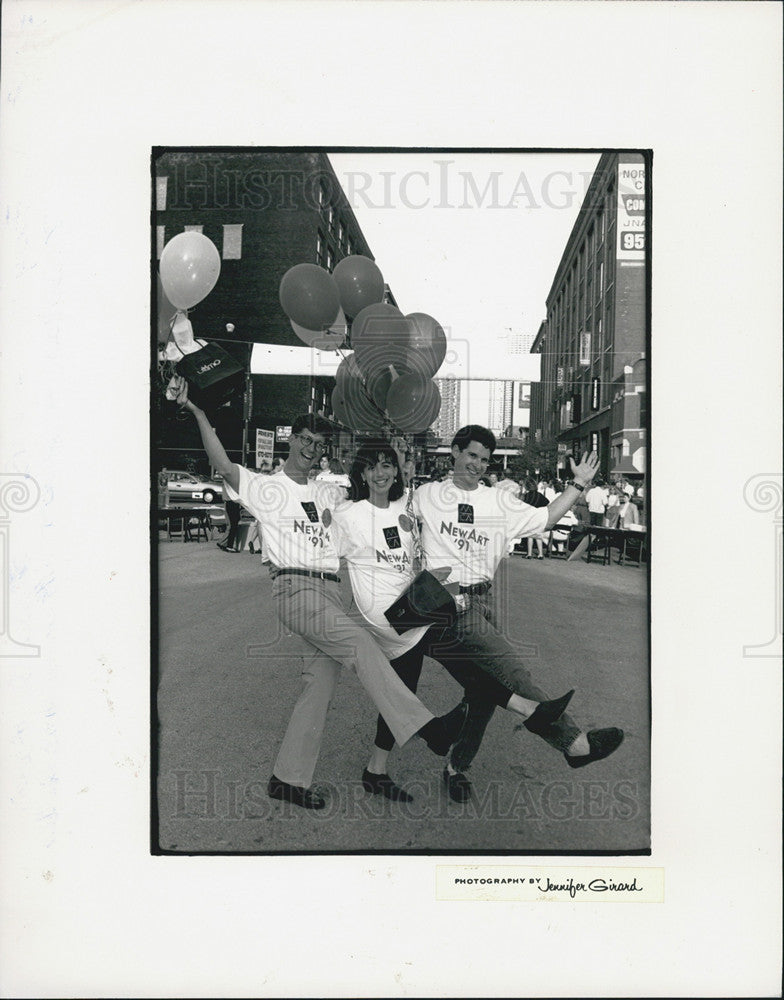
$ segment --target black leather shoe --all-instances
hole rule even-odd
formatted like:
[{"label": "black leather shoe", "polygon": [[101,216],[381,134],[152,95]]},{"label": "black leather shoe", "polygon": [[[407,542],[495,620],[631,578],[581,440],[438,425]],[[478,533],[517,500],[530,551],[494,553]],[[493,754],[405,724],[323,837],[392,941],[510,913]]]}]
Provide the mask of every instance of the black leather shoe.
[{"label": "black leather shoe", "polygon": [[534,733],[540,733],[560,718],[570,701],[574,693],[572,688],[569,692],[557,699],[541,702],[535,710],[524,723],[525,727]]},{"label": "black leather shoe", "polygon": [[423,738],[432,752],[439,756],[446,756],[449,750],[459,737],[464,725],[467,711],[467,703],[463,701],[451,711],[442,716],[433,718],[416,733]]},{"label": "black leather shoe", "polygon": [[445,768],[443,774],[444,782],[449,796],[453,801],[461,803],[465,802],[471,797],[472,787],[470,780],[463,773],[459,772],[452,774]]},{"label": "black leather shoe", "polygon": [[270,797],[278,800],[291,803],[304,808],[318,810],[325,807],[326,801],[321,795],[306,788],[289,784],[272,776],[268,784],[267,792]]},{"label": "black leather shoe", "polygon": [[413,802],[413,797],[406,792],[391,779],[388,774],[376,774],[371,772],[366,769],[363,773],[362,778],[362,786],[365,791],[372,794],[380,794],[393,801],[409,802]]},{"label": "black leather shoe", "polygon": [[568,754],[564,755],[569,766],[573,768],[578,768],[607,757],[619,747],[624,738],[624,731],[615,727],[589,731],[586,735],[590,749],[590,753],[577,756]]}]

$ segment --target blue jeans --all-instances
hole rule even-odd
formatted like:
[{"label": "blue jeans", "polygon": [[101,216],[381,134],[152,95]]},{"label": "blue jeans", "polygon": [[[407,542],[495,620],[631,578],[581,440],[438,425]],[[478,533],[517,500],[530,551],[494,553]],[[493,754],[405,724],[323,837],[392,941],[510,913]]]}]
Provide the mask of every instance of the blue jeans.
[{"label": "blue jeans", "polygon": [[[458,616],[456,623],[442,632],[442,644],[429,654],[446,666],[445,658],[465,664],[468,660],[513,692],[537,702],[549,700],[550,696],[535,683],[519,652],[497,628],[493,604],[487,595],[477,596],[467,597],[468,609]],[[476,756],[488,724],[499,701],[492,691],[483,691],[481,687],[475,686],[467,692],[468,713],[462,733],[452,749],[450,762],[456,770],[465,771]],[[558,751],[565,751],[582,731],[567,713],[554,723],[535,732]]]},{"label": "blue jeans", "polygon": [[[479,717],[487,704],[491,706],[490,716],[495,705],[506,707],[513,691],[472,663],[468,651],[456,642],[452,634],[442,627],[432,626],[416,645],[398,658],[391,660],[390,664],[409,690],[416,692],[424,656],[428,656],[439,662],[464,689],[463,704],[467,704],[466,725],[473,716]],[[378,716],[375,745],[380,749],[389,751],[393,748],[395,740],[383,717]],[[483,726],[476,745],[477,750],[484,731]]]}]

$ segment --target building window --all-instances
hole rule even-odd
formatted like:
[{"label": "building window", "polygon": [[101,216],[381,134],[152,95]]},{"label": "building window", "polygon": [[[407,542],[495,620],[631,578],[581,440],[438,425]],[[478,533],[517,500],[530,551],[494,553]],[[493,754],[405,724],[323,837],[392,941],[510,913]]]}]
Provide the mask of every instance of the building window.
[{"label": "building window", "polygon": [[590,448],[591,452],[595,452],[599,457],[599,446],[600,448],[599,433],[597,432],[592,432],[590,435]]},{"label": "building window", "polygon": [[201,234],[203,231],[203,225],[187,225],[183,227],[185,232],[196,232]]},{"label": "building window", "polygon": [[242,236],[243,224],[231,224],[223,226],[223,259],[241,259],[242,253]]},{"label": "building window", "polygon": [[156,209],[159,211],[165,211],[167,200],[167,191],[168,177],[164,176],[156,177]]},{"label": "building window", "polygon": [[319,186],[319,207],[323,208],[327,201],[327,197],[326,188],[322,182]]},{"label": "building window", "polygon": [[602,261],[599,266],[598,296],[601,297],[604,291],[604,262]]},{"label": "building window", "polygon": [[605,232],[605,217],[604,212],[600,210],[598,214],[598,223],[599,241],[601,244],[604,240]]},{"label": "building window", "polygon": [[160,259],[165,243],[165,226],[161,225],[156,227],[156,245],[157,259]]},{"label": "building window", "polygon": [[344,241],[344,237],[345,233],[344,228],[342,221],[338,225],[338,241],[341,248],[343,247]]},{"label": "building window", "polygon": [[353,251],[351,239],[347,237],[346,244],[346,252],[348,256],[352,255]]},{"label": "building window", "polygon": [[325,239],[323,234],[319,231],[317,234],[316,259],[316,263],[323,266],[324,260]]},{"label": "building window", "polygon": [[330,232],[334,232],[335,215],[334,208],[330,204],[328,211],[328,223]]},{"label": "building window", "polygon": [[601,381],[599,377],[592,378],[591,387],[591,410],[598,410],[600,406],[601,394]]},{"label": "building window", "polygon": [[331,272],[333,268],[334,262],[333,252],[331,248],[328,248],[327,251],[326,264],[327,270]]},{"label": "building window", "polygon": [[579,349],[579,364],[582,366],[589,366],[591,363],[591,332],[585,331],[580,334]]}]

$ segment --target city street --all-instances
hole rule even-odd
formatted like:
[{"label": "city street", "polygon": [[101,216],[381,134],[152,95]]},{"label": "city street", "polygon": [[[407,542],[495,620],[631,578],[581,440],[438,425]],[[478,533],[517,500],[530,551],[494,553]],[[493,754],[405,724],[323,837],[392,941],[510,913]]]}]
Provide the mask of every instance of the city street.
[{"label": "city street", "polygon": [[[447,798],[441,779],[442,763],[417,739],[390,755],[390,774],[415,797],[407,806],[364,793],[360,783],[375,731],[375,710],[352,671],[344,670],[330,712],[314,784],[329,793],[328,807],[317,813],[268,799],[265,791],[277,748],[299,690],[303,642],[281,631],[273,609],[269,576],[258,555],[222,553],[214,543],[163,542],[159,544],[158,840],[161,850],[186,853],[379,852],[464,853],[631,852],[649,848],[649,688],[647,642],[646,567],[588,564],[583,561],[504,559],[496,583],[509,636],[524,648],[532,673],[552,696],[577,688],[569,711],[584,729],[614,725],[625,729],[626,739],[614,756],[581,769],[569,769],[562,756],[524,729],[518,716],[497,710],[471,772],[474,800],[458,805]],[[419,688],[420,697],[436,714],[449,709],[460,699],[460,688],[438,664],[426,659]]]}]

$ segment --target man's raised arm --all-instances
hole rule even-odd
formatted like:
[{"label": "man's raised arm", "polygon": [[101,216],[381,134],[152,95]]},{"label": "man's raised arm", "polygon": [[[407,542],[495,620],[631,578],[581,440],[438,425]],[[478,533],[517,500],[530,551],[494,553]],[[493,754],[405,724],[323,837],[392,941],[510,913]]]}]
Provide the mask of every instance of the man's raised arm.
[{"label": "man's raised arm", "polygon": [[570,459],[574,485],[568,485],[563,492],[548,505],[548,518],[545,530],[551,529],[574,504],[583,490],[591,483],[598,469],[598,456],[593,452],[582,460],[579,466],[575,464],[574,459]]},{"label": "man's raised arm", "polygon": [[239,491],[239,467],[230,460],[222,444],[203,411],[188,399],[188,388],[187,383],[184,379],[176,401],[181,407],[192,412],[195,416],[205,450],[212,466],[235,491]]}]

